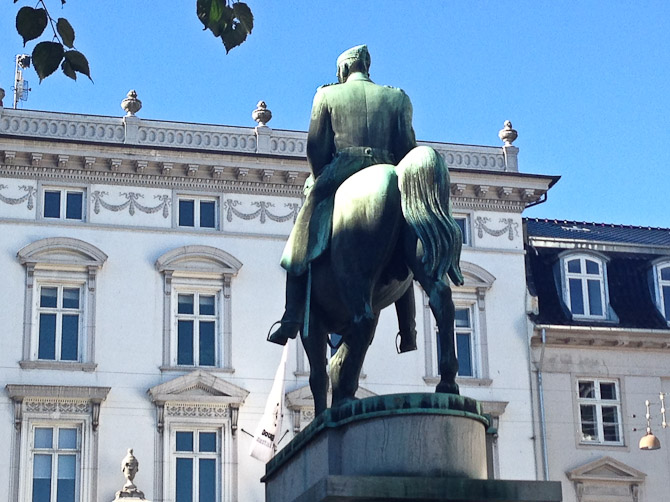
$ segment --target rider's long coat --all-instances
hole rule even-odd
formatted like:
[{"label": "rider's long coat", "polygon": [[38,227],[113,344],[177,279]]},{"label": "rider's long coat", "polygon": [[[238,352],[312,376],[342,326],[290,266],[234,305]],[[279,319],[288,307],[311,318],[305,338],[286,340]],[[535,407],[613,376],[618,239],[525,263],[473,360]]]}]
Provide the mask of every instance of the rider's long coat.
[{"label": "rider's long coat", "polygon": [[285,248],[281,264],[290,274],[299,275],[305,271],[308,263],[319,256],[328,246],[331,231],[334,195],[337,189],[348,177],[366,167],[376,164],[397,164],[416,144],[412,123],[412,107],[408,96],[400,89],[375,84],[361,73],[353,73],[343,84],[335,84],[319,88],[314,99],[307,143],[307,156],[315,181],[307,196]]}]

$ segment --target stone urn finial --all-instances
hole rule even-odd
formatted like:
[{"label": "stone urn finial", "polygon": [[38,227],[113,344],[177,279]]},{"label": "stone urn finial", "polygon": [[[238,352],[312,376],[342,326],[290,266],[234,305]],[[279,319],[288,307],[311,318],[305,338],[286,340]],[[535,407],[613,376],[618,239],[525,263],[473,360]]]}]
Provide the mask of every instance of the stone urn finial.
[{"label": "stone urn finial", "polygon": [[142,107],[142,102],[137,98],[137,94],[135,90],[130,90],[127,95],[127,96],[121,103],[121,107],[127,112],[125,116],[134,116]]},{"label": "stone urn finial", "polygon": [[253,120],[257,122],[260,127],[266,127],[268,122],[272,119],[272,113],[267,107],[266,103],[263,101],[259,101],[256,109],[252,112],[252,116]]},{"label": "stone urn finial", "polygon": [[5,90],[2,88],[0,88],[0,107],[3,107],[3,99],[5,96]]},{"label": "stone urn finial", "polygon": [[512,146],[512,143],[517,139],[518,135],[517,131],[514,128],[513,130],[511,121],[507,120],[504,123],[504,127],[500,130],[498,134],[499,138],[504,142],[504,146]]},{"label": "stone urn finial", "polygon": [[137,488],[133,481],[138,471],[139,463],[133,453],[133,449],[128,449],[126,454],[121,463],[121,469],[126,479],[126,482],[121,490],[116,493],[115,501],[122,499],[139,500],[145,500],[144,493]]}]

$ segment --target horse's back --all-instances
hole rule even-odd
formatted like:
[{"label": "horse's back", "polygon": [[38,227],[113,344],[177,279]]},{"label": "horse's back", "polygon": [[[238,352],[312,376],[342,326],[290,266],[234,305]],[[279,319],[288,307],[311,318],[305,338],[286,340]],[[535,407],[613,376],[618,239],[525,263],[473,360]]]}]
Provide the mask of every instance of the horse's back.
[{"label": "horse's back", "polygon": [[394,166],[389,164],[378,164],[366,168],[349,177],[338,189],[335,198],[333,221],[333,239],[343,228],[348,230],[357,228],[372,229],[387,224],[385,215],[389,213],[395,214],[396,209],[400,207],[400,193],[398,189],[397,178]]},{"label": "horse's back", "polygon": [[330,261],[341,292],[346,290],[349,301],[357,302],[356,296],[373,295],[365,300],[373,303],[376,310],[394,302],[406,288],[412,278],[405,264],[398,238],[404,223],[395,167],[386,163],[368,167],[348,178],[339,188],[335,197]]}]

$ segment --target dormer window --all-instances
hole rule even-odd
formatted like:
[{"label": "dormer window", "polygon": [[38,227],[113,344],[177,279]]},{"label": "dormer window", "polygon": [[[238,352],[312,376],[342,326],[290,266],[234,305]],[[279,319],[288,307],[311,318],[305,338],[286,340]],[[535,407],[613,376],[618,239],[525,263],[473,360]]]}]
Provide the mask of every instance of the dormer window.
[{"label": "dormer window", "polygon": [[664,315],[665,319],[670,323],[670,261],[666,261],[656,265],[655,268],[656,296],[656,302],[660,312]]},{"label": "dormer window", "polygon": [[597,256],[582,254],[578,255],[570,254],[562,258],[563,286],[563,294],[565,302],[575,319],[604,319],[608,318],[608,309],[606,279],[606,261]]}]

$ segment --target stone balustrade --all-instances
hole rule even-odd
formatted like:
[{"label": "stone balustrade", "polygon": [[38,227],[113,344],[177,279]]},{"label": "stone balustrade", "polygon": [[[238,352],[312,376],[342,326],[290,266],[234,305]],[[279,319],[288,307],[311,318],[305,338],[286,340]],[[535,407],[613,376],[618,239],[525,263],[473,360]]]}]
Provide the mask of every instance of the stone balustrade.
[{"label": "stone balustrade", "polygon": [[[113,117],[11,109],[0,107],[0,136],[38,138],[102,144],[132,145],[225,153],[246,153],[298,158],[304,158],[306,154],[306,133],[302,131],[279,130],[262,125],[255,127],[245,127],[174,122],[142,119],[136,116]],[[518,149],[510,144],[498,147],[420,141],[419,143],[433,147],[440,153],[450,168],[485,171],[518,171],[517,157]]]}]

